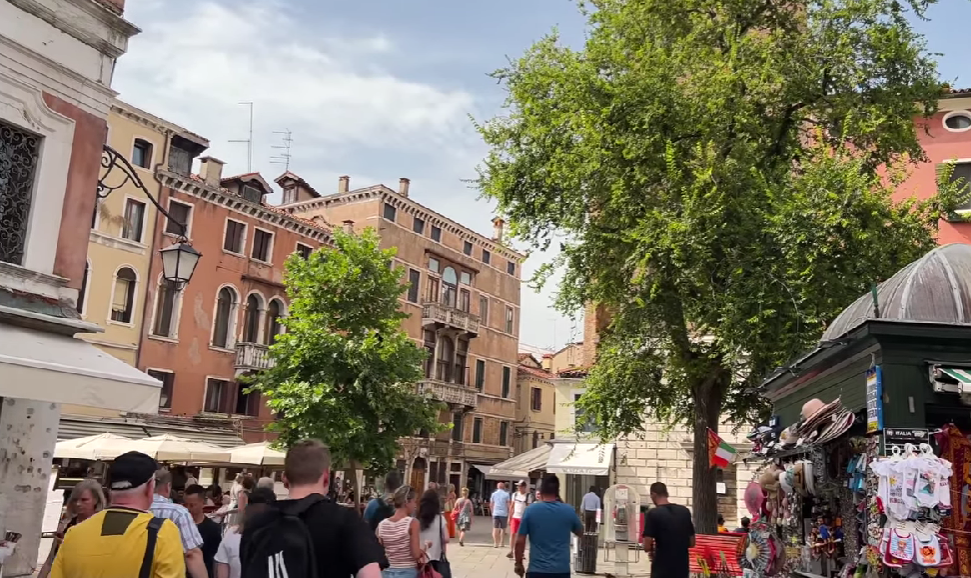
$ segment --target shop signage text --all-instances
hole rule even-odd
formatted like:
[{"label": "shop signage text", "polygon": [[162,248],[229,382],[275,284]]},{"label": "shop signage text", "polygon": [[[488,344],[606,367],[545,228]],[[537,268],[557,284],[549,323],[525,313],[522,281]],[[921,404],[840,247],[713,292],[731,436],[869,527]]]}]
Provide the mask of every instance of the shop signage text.
[{"label": "shop signage text", "polygon": [[866,375],[866,397],[867,419],[867,433],[874,433],[883,430],[882,395],[882,372],[880,366],[875,366],[867,370]]}]

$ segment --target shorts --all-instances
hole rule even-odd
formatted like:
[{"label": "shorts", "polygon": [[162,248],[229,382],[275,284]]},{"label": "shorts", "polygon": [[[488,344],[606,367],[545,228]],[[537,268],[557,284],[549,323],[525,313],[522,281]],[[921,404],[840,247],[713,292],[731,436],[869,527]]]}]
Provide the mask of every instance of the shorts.
[{"label": "shorts", "polygon": [[507,517],[493,516],[493,524],[494,529],[501,529],[503,530],[507,528],[508,519]]},{"label": "shorts", "polygon": [[418,578],[418,572],[417,568],[388,568],[380,571],[382,578]]},{"label": "shorts", "polygon": [[521,518],[512,518],[511,523],[510,530],[510,534],[517,535],[521,524]]}]

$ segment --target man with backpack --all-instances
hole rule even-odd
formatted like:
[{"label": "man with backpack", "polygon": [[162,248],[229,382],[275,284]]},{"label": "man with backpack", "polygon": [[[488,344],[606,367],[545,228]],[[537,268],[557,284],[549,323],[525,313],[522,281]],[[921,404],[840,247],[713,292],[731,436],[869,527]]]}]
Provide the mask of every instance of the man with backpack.
[{"label": "man with backpack", "polygon": [[374,534],[353,509],[344,507],[326,498],[330,482],[330,454],[326,446],[315,440],[297,442],[287,453],[284,465],[284,483],[289,490],[289,499],[279,501],[244,524],[240,550],[242,578],[348,578],[380,578],[380,564],[386,560]]},{"label": "man with backpack", "polygon": [[385,496],[371,499],[364,510],[363,517],[372,531],[376,531],[378,524],[383,520],[390,517],[394,514],[394,508],[391,504],[391,499],[396,491],[401,485],[401,481],[397,471],[391,471],[385,477]]}]

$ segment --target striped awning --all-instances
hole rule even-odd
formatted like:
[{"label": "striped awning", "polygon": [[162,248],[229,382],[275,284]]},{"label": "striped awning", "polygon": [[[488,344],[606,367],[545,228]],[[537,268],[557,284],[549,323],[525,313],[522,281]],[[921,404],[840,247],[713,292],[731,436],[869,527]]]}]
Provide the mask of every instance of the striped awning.
[{"label": "striped awning", "polygon": [[971,386],[971,370],[961,368],[940,366],[941,372],[958,381],[957,383]]},{"label": "striped awning", "polygon": [[104,433],[110,433],[134,439],[168,434],[214,445],[226,448],[231,448],[243,445],[244,441],[228,423],[223,427],[195,424],[188,420],[183,424],[178,423],[173,419],[156,421],[132,417],[118,417],[114,418],[74,415],[63,415],[60,420],[58,431],[58,441],[73,439]]}]

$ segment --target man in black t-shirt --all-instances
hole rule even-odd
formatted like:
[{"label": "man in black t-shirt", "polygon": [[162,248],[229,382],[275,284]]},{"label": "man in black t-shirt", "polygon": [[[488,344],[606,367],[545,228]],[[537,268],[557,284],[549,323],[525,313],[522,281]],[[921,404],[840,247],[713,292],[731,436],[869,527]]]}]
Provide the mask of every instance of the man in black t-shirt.
[{"label": "man in black t-shirt", "polygon": [[206,516],[204,512],[206,501],[206,490],[200,485],[189,485],[184,492],[184,505],[192,517],[203,540],[202,551],[205,566],[210,576],[214,576],[214,559],[222,539],[222,533],[219,524]]},{"label": "man in black t-shirt", "polygon": [[689,578],[689,549],[695,546],[695,532],[690,512],[685,506],[669,503],[667,489],[665,484],[657,482],[650,486],[650,496],[656,507],[647,512],[643,533],[643,546],[652,561],[651,576],[667,578]]}]

